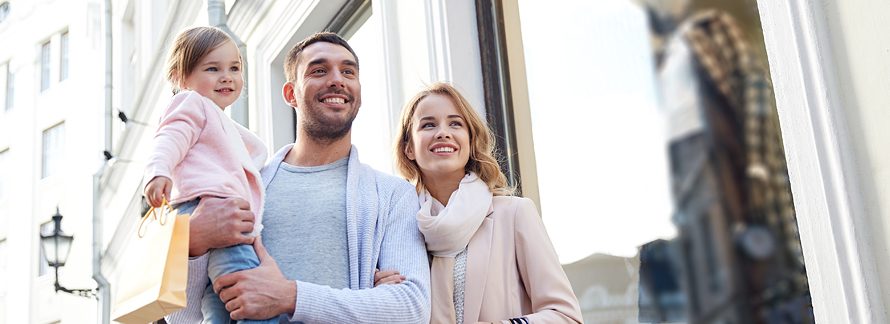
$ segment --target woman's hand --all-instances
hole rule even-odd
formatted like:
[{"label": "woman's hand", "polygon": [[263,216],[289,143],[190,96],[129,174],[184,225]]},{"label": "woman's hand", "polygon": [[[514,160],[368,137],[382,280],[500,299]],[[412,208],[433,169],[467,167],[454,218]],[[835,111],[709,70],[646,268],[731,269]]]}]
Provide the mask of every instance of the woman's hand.
[{"label": "woman's hand", "polygon": [[406,276],[401,276],[398,271],[394,270],[390,270],[380,271],[379,269],[375,269],[374,282],[374,287],[389,284],[399,284],[406,280]]}]

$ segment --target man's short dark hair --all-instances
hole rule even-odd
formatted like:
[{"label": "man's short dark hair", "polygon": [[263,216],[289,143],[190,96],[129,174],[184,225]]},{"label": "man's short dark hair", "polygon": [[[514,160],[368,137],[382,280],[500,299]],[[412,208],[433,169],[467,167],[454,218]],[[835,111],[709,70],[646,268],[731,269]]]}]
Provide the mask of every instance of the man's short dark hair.
[{"label": "man's short dark hair", "polygon": [[296,68],[299,63],[301,53],[307,46],[320,42],[325,42],[340,45],[347,49],[354,57],[356,64],[356,68],[358,68],[358,57],[348,43],[341,37],[337,34],[332,32],[317,32],[293,46],[291,50],[289,51],[285,60],[284,67],[286,78],[288,82],[293,82],[296,80],[297,74]]}]

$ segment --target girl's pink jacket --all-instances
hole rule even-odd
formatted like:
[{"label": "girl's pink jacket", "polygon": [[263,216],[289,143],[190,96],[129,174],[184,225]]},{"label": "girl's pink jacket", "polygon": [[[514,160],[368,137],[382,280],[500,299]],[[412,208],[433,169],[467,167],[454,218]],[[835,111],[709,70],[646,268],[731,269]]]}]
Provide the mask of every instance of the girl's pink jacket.
[{"label": "girl's pink jacket", "polygon": [[[160,176],[172,179],[173,184],[171,204],[188,201],[202,196],[235,197],[247,200],[256,217],[253,235],[258,235],[262,227],[261,219],[264,196],[264,188],[258,172],[266,161],[268,155],[264,144],[256,135],[229,119],[218,106],[209,99],[193,91],[183,91],[175,96],[161,118],[144,173],[143,184],[147,185],[150,180]],[[234,134],[227,135],[226,129],[235,130]],[[239,143],[246,152],[237,147]],[[224,123],[234,125],[227,127]]]}]

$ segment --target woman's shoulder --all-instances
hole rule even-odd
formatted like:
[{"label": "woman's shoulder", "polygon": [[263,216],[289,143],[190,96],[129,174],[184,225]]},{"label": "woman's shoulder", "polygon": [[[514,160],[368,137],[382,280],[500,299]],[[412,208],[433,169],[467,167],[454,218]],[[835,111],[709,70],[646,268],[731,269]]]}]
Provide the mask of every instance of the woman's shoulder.
[{"label": "woman's shoulder", "polygon": [[529,198],[514,196],[494,196],[492,199],[492,207],[494,210],[494,214],[509,215],[516,215],[513,217],[520,217],[529,214],[537,215],[537,209],[534,202]]}]

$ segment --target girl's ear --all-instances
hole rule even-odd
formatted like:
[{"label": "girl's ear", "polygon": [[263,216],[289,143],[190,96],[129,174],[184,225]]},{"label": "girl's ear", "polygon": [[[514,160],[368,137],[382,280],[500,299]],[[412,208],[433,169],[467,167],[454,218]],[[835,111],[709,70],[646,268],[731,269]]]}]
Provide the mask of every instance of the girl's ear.
[{"label": "girl's ear", "polygon": [[415,159],[415,155],[413,151],[413,145],[410,144],[413,144],[409,140],[404,150],[404,152],[406,156],[410,160],[414,161]]}]

